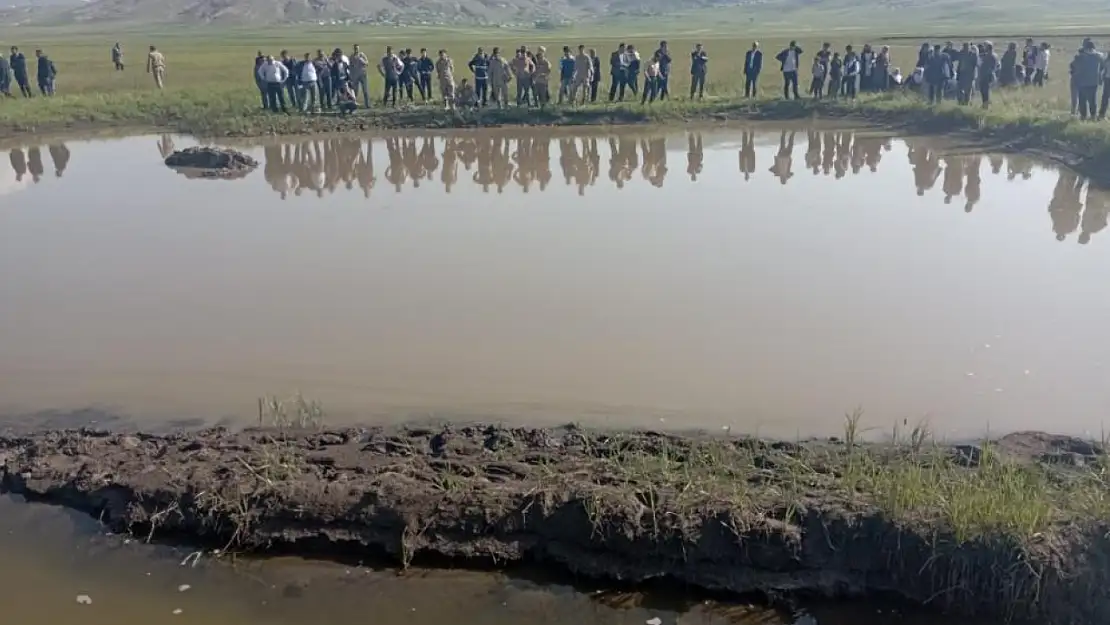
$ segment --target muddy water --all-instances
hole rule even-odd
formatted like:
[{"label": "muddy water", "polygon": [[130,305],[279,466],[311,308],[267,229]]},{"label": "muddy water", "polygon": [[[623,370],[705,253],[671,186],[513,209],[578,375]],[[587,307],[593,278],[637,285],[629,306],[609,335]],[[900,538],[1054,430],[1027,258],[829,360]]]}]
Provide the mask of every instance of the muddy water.
[{"label": "muddy water", "polygon": [[[397,572],[366,567],[284,559],[231,562],[204,557],[194,563],[188,550],[149,546],[142,539],[105,536],[92,519],[73,513],[0,496],[0,587],[4,588],[0,621],[25,625],[135,625],[153,623],[190,623],[200,625],[299,625],[310,622],[351,625],[372,621],[381,625],[513,625],[524,622],[551,625],[639,625],[657,619],[664,625],[940,625],[940,618],[880,605],[812,605],[789,610],[772,610],[745,603],[683,596],[674,592],[603,591],[489,573],[417,570],[399,577]],[[972,625],[970,621],[944,620],[949,625]]]},{"label": "muddy water", "polygon": [[846,412],[862,406],[865,424],[887,433],[895,423],[925,419],[943,436],[1038,427],[1079,434],[1100,431],[1107,399],[1109,299],[1102,288],[1110,262],[1109,195],[1074,174],[1026,158],[985,154],[927,139],[901,139],[848,130],[804,129],[572,135],[530,131],[309,139],[246,146],[262,166],[241,180],[206,180],[162,166],[162,156],[193,141],[171,136],[14,147],[0,188],[0,408],[7,414],[86,418],[126,415],[145,427],[220,421],[251,423],[259,396],[301,394],[322,401],[332,421],[479,418],[536,424],[575,421],[602,426],[701,427],[784,436],[836,433]]}]

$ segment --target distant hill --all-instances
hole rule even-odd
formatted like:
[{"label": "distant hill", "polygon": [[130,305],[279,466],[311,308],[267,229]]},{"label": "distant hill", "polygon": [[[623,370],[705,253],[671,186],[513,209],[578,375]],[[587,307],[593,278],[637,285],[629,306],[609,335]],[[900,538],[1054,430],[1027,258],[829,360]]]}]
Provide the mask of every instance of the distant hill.
[{"label": "distant hill", "polygon": [[449,25],[460,22],[484,24],[559,24],[597,16],[628,15],[657,15],[680,10],[745,4],[747,0],[394,0],[0,0],[0,17],[11,23],[41,24],[100,23],[165,24],[254,24],[321,22],[432,24]]}]

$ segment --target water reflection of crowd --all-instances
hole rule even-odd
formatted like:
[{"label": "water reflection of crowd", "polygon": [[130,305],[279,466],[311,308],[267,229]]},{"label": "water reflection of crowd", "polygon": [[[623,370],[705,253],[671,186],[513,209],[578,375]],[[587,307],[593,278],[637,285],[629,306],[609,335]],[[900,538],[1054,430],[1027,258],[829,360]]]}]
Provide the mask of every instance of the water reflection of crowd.
[{"label": "water reflection of crowd", "polygon": [[[39,183],[45,174],[45,169],[42,146],[32,146],[25,149],[22,147],[12,148],[9,153],[10,164],[14,172],[16,181],[21,182],[29,175],[34,183]],[[46,146],[46,150],[53,165],[53,169],[55,177],[62,177],[68,165],[70,158],[70,152],[64,143],[54,143]]]},{"label": "water reflection of crowd", "polygon": [[[513,184],[525,192],[547,189],[552,179],[551,150],[554,145],[565,186],[573,186],[581,196],[600,179],[603,145],[608,144],[608,179],[621,190],[638,176],[653,187],[662,188],[669,173],[666,136],[623,134],[584,137],[522,133],[510,134],[435,136],[396,136],[381,138],[333,137],[264,147],[264,178],[283,197],[311,193],[321,197],[342,187],[350,191],[356,184],[369,198],[380,174],[395,193],[430,182],[438,175],[440,184],[450,194],[462,175],[487,193],[502,193]],[[877,171],[884,156],[893,150],[893,138],[868,132],[808,129],[797,131],[782,131],[768,171],[784,185],[805,171],[795,171],[795,151],[804,145],[804,166],[812,175],[838,178]],[[987,166],[993,175],[1005,175],[1008,181],[1031,179],[1036,162],[1019,154],[1009,156],[953,153],[937,150],[925,139],[904,139],[916,194],[922,196],[939,188],[946,204],[960,203],[970,213],[980,201],[983,172]],[[1089,187],[1085,180],[1070,170],[1062,169],[1048,209],[1058,240],[1078,231],[1081,244],[1106,227],[1110,191]],[[743,131],[738,155],[739,171],[746,182],[757,174],[756,131]],[[703,171],[704,141],[700,132],[688,132],[687,137],[687,176],[696,183]],[[374,164],[375,142],[384,145],[386,163]],[[172,141],[165,136],[158,149],[163,154],[173,150]]]}]

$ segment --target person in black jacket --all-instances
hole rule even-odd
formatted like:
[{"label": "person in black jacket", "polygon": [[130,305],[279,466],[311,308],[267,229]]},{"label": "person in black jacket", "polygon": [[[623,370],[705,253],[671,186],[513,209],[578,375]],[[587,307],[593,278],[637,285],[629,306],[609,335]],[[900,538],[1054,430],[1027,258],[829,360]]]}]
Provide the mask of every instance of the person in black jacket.
[{"label": "person in black jacket", "polygon": [[658,86],[658,97],[660,101],[668,98],[669,94],[669,79],[671,67],[673,60],[669,52],[667,41],[661,41],[659,48],[654,55],[658,59],[660,70],[660,75],[657,82]]},{"label": "person in black jacket", "polygon": [[33,96],[33,93],[29,86],[26,59],[25,55],[19,51],[18,47],[14,46],[11,48],[10,63],[12,72],[23,96],[29,98]]},{"label": "person in black jacket", "polygon": [[759,75],[762,71],[763,59],[763,54],[759,47],[759,42],[753,42],[750,50],[746,53],[744,64],[745,88],[744,92],[746,97],[753,97],[757,96],[758,91],[757,87]]},{"label": "person in black jacket", "polygon": [[780,64],[781,71],[783,75],[784,85],[783,89],[784,99],[790,99],[790,93],[793,92],[794,99],[800,99],[798,87],[798,72],[801,65],[800,60],[804,51],[797,45],[796,41],[791,41],[788,47],[782,50],[775,58]]},{"label": "person in black jacket", "polygon": [[590,84],[590,102],[596,102],[597,100],[598,91],[601,78],[601,58],[597,53],[596,49],[590,48],[589,53],[592,60],[593,68],[592,81]]},{"label": "person in black jacket", "polygon": [[696,43],[694,49],[691,53],[691,79],[690,98],[693,99],[696,93],[699,99],[703,98],[708,69],[709,58],[701,43]]},{"label": "person in black jacket", "polygon": [[925,70],[925,80],[928,86],[928,99],[930,103],[938,103],[944,99],[945,89],[952,75],[952,62],[949,56],[942,49],[940,45],[935,45],[932,54],[929,56]]},{"label": "person in black jacket", "polygon": [[402,97],[407,97],[410,102],[414,102],[414,85],[417,83],[419,74],[419,60],[413,53],[412,48],[408,48],[403,51],[401,58],[403,66],[402,72],[400,76],[400,84],[402,93]]},{"label": "person in black jacket", "polygon": [[316,51],[316,57],[313,61],[317,74],[319,97],[320,106],[322,110],[331,110],[333,105],[334,89],[332,83],[332,68],[328,58],[324,54],[321,48]]},{"label": "person in black jacket", "polygon": [[0,94],[11,98],[10,88],[11,78],[10,66],[7,60],[0,54]]},{"label": "person in black jacket", "polygon": [[285,66],[288,71],[288,77],[285,85],[290,103],[295,107],[301,107],[297,86],[299,77],[297,73],[297,61],[290,56],[287,50],[282,50],[280,54],[280,61]]},{"label": "person in black jacket", "polygon": [[428,55],[427,48],[421,48],[417,68],[419,76],[418,88],[425,102],[432,97],[432,77],[435,72],[435,63]]},{"label": "person in black jacket", "polygon": [[484,53],[483,48],[478,47],[476,53],[473,58],[469,61],[468,66],[474,75],[475,87],[475,96],[477,101],[480,106],[484,107],[488,105],[489,75],[489,68],[490,64],[488,55]]},{"label": "person in black jacket", "polygon": [[45,96],[53,96],[55,92],[55,81],[57,73],[56,67],[43,51],[40,49],[35,52],[37,59],[37,73],[38,85],[41,93]]}]

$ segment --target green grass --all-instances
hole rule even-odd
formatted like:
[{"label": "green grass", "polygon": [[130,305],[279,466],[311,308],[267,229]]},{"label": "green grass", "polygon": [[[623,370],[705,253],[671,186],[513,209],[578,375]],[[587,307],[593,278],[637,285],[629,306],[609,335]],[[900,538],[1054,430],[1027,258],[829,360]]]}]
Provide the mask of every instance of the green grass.
[{"label": "green grass", "polygon": [[[287,47],[295,56],[320,48],[349,47],[357,40],[373,58],[387,45],[449,49],[459,67],[457,78],[466,77],[465,63],[476,46],[546,45],[552,51],[580,42],[597,50],[604,60],[618,42],[612,35],[592,36],[588,28],[559,33],[398,29],[339,30],[315,27],[307,29],[281,29],[273,32],[188,30],[154,36],[168,60],[167,89],[158,93],[143,66],[147,38],[130,33],[122,36],[130,67],[124,72],[114,72],[107,51],[113,39],[87,33],[27,29],[11,39],[26,51],[43,46],[60,69],[57,98],[11,99],[0,103],[0,135],[64,132],[108,128],[171,130],[202,135],[256,135],[361,129],[369,127],[435,127],[486,124],[580,124],[653,122],[853,115],[885,122],[910,122],[937,130],[972,130],[1049,143],[1058,141],[1100,158],[1110,153],[1110,124],[1080,123],[1071,118],[1065,66],[1079,39],[1079,33],[1047,37],[1055,52],[1047,87],[997,91],[994,105],[989,111],[947,103],[933,108],[914,96],[865,96],[856,101],[785,102],[780,99],[778,74],[772,57],[788,40],[772,30],[726,37],[709,33],[668,37],[677,60],[670,87],[676,100],[643,108],[639,103],[590,105],[582,108],[556,107],[543,113],[519,110],[448,114],[434,106],[418,106],[399,112],[376,106],[342,122],[333,116],[272,115],[260,109],[260,99],[251,77],[256,50],[273,53]],[[907,70],[916,58],[917,44],[928,36],[889,36],[852,31],[836,31],[829,39],[838,50],[847,44],[891,45],[895,65]],[[687,100],[689,78],[684,56],[696,41],[704,44],[712,57],[705,102]],[[742,57],[752,39],[760,39],[768,59],[757,99],[742,99]],[[648,54],[660,38],[646,29],[626,40]],[[798,39],[804,49],[816,51],[823,39],[811,34]],[[381,78],[372,73],[370,89],[373,95],[381,91]],[[1008,41],[995,36],[996,45]]]}]

